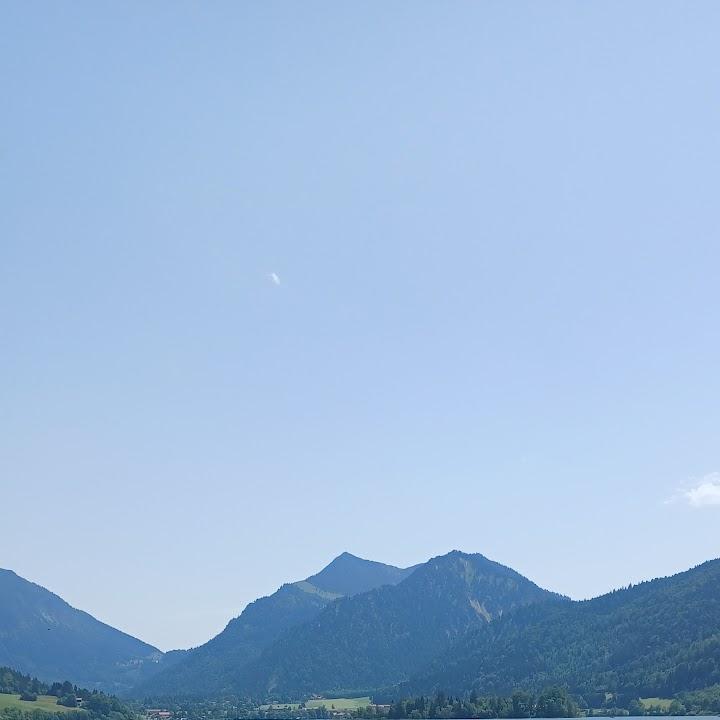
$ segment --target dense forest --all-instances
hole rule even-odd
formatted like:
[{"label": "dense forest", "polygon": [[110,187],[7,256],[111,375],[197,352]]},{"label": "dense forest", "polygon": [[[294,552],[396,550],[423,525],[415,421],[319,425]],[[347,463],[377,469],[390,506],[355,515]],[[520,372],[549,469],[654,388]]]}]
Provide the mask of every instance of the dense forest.
[{"label": "dense forest", "polygon": [[[588,601],[576,602],[545,591],[510,569],[477,555],[453,552],[422,565],[402,582],[331,602],[313,618],[286,630],[248,666],[222,666],[227,685],[213,693],[252,697],[259,702],[288,701],[313,695],[372,694],[384,704],[408,697],[432,696],[440,690],[465,699],[471,691],[481,696],[510,696],[517,688],[537,695],[547,687],[564,687],[592,708],[604,708],[609,695],[617,708],[629,710],[631,701],[650,697],[673,698],[679,693],[702,690],[720,683],[720,561],[711,561],[680,574],[624,588]],[[206,692],[199,675],[173,691],[177,694]]]},{"label": "dense forest", "polygon": [[677,699],[680,704],[679,710],[695,714],[702,713],[711,713],[715,715],[720,715],[720,684],[703,689],[690,692],[679,693]]},{"label": "dense forest", "polygon": [[395,585],[410,575],[415,568],[404,569],[360,558],[344,552],[321,571],[301,581],[284,584],[273,594],[250,603],[239,616],[231,620],[222,632],[203,645],[188,651],[175,662],[167,662],[169,653],[164,658],[166,667],[137,688],[135,695],[142,696],[149,694],[216,694],[237,690],[238,676],[242,668],[258,658],[262,652],[280,637],[283,632],[316,618],[326,606],[337,599],[367,592],[381,586]]},{"label": "dense forest", "polygon": [[645,697],[674,697],[677,693],[701,690],[720,683],[720,561],[710,561],[687,572],[619,590],[589,601],[539,604],[528,606],[467,634],[431,665],[430,669],[394,691],[399,697],[432,692],[441,688],[449,692],[509,693],[518,687],[533,693],[549,685],[567,687],[574,695],[582,696],[592,708],[601,706],[608,694],[619,699],[619,707],[627,707],[630,700]]},{"label": "dense forest", "polygon": [[425,667],[470,629],[486,627],[499,617],[529,604],[565,604],[567,600],[538,586],[515,571],[480,555],[454,551],[424,563],[402,582],[331,603],[315,618],[286,632],[253,663],[237,674],[233,691],[257,697],[275,696],[289,699],[307,694],[370,690],[405,680]]},{"label": "dense forest", "polygon": [[474,692],[464,698],[454,698],[441,692],[430,698],[420,697],[396,702],[388,709],[388,717],[392,719],[461,718],[473,719],[478,718],[568,718],[577,717],[580,713],[580,708],[563,688],[547,688],[536,697],[528,693],[517,691],[510,696],[500,696],[480,697]]}]

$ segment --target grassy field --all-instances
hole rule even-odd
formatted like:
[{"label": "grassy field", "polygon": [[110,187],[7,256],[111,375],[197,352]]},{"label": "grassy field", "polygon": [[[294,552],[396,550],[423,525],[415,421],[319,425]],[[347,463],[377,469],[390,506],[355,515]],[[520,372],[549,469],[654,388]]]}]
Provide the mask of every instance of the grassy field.
[{"label": "grassy field", "polygon": [[[329,710],[333,708],[337,710],[353,710],[359,708],[364,708],[372,704],[369,696],[357,698],[327,698],[308,700],[305,704],[307,708],[316,708],[324,706]],[[272,706],[276,708],[285,708],[289,710],[297,710],[300,703],[289,703],[281,704],[279,703]],[[270,705],[263,705],[260,709],[266,710],[270,708]]]},{"label": "grassy field", "polygon": [[49,712],[65,712],[75,709],[57,705],[57,697],[53,696],[44,696],[40,695],[36,701],[20,701],[20,695],[0,694],[0,711],[9,707],[16,707],[24,710],[31,711],[37,709]]},{"label": "grassy field", "polygon": [[664,711],[667,711],[673,699],[660,698],[656,697],[652,697],[650,698],[641,698],[640,701],[642,705],[646,708],[651,706],[660,708]]},{"label": "grassy field", "polygon": [[334,698],[311,700],[306,701],[306,707],[311,708],[316,708],[324,705],[327,709],[331,709],[333,705],[336,710],[352,710],[366,707],[372,703],[369,696],[358,698]]}]

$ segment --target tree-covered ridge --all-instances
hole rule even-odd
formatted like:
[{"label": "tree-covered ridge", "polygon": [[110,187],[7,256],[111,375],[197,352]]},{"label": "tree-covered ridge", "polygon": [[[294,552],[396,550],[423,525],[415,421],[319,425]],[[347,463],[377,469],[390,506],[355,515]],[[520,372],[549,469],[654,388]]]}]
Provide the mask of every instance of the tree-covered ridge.
[{"label": "tree-covered ridge", "polygon": [[[9,667],[0,667],[0,695],[19,695],[20,706],[5,707],[0,714],[1,720],[79,720],[134,720],[134,714],[130,708],[115,697],[98,691],[79,688],[68,681],[61,682],[45,683],[34,677],[19,672]],[[41,696],[47,696],[49,700],[56,697],[57,713],[54,713],[45,706],[39,710],[34,702]],[[68,712],[66,708],[73,708],[76,712]]]},{"label": "tree-covered ridge", "polygon": [[559,596],[542,589],[516,572],[481,555],[455,552],[434,558],[418,568],[403,582],[333,602],[313,619],[284,633],[238,679],[235,691],[256,696],[298,697],[306,693],[373,689],[404,680],[425,666],[470,628],[485,625],[493,619],[529,603],[561,600]]},{"label": "tree-covered ridge", "polygon": [[190,651],[174,665],[159,673],[137,689],[135,694],[140,696],[214,694],[233,692],[237,690],[241,673],[248,664],[256,660],[264,649],[272,644],[283,632],[313,619],[330,603],[342,597],[364,592],[386,585],[398,583],[411,574],[415,568],[404,569],[356,557],[346,552],[336,558],[320,572],[302,581],[285,584],[274,593],[250,603],[239,616],[230,621],[221,633],[203,645]]},{"label": "tree-covered ridge", "polygon": [[399,689],[398,693],[427,692],[439,687],[450,691],[507,692],[517,687],[533,691],[550,684],[559,684],[586,698],[591,705],[607,693],[623,698],[670,697],[680,692],[702,689],[720,682],[720,561],[714,560],[680,574],[643,583],[587,601],[537,605],[522,608],[483,628],[471,631],[432,664],[431,669]]}]

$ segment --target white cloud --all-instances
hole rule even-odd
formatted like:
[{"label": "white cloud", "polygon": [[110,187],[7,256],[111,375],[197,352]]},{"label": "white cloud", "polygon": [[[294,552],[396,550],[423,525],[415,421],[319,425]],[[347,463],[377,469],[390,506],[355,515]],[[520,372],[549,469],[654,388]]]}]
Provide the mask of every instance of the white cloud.
[{"label": "white cloud", "polygon": [[699,508],[713,506],[720,506],[720,472],[712,472],[695,481],[691,486],[681,489],[671,498],[666,502],[670,503],[682,501],[695,508]]},{"label": "white cloud", "polygon": [[279,277],[277,273],[273,272],[271,272],[267,276],[272,283],[276,286],[280,286],[281,282]]}]

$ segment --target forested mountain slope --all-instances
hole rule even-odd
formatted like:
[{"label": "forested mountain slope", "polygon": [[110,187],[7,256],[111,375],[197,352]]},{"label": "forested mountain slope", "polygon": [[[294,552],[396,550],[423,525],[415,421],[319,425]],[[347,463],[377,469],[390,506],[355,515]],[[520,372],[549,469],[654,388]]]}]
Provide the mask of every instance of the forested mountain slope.
[{"label": "forested mountain slope", "polygon": [[90,615],[73,607],[56,595],[42,587],[26,580],[9,570],[0,569],[0,664],[37,676],[42,680],[66,678],[76,684],[92,688],[100,688],[115,692],[124,690],[136,682],[141,674],[155,668],[162,658],[162,653],[154,647],[99,621]]},{"label": "forested mountain slope", "polygon": [[255,659],[286,630],[316,617],[329,603],[342,597],[397,583],[410,575],[415,568],[403,569],[356,557],[344,552],[317,574],[298,582],[286,584],[270,596],[261,598],[248,605],[239,617],[234,618],[219,635],[203,645],[188,652],[187,656],[170,668],[156,675],[137,689],[135,694],[156,695],[211,694],[236,691],[238,676],[246,665]]},{"label": "forested mountain slope", "polygon": [[452,692],[505,693],[517,688],[537,690],[552,684],[560,684],[591,700],[610,692],[633,697],[669,697],[678,692],[703,688],[720,682],[720,560],[713,560],[674,576],[654,580],[610,593],[588,601],[535,605],[521,609],[480,630],[472,630],[460,639],[425,672],[396,690],[396,695],[427,693],[437,688]]},{"label": "forested mountain slope", "polygon": [[313,619],[285,633],[237,678],[233,691],[259,696],[269,695],[295,697],[305,693],[370,689],[401,681],[426,665],[469,628],[486,625],[489,621],[526,604],[544,601],[560,601],[559,597],[539,587],[516,572],[477,554],[471,555],[455,551],[423,564],[403,582],[332,603]]}]

